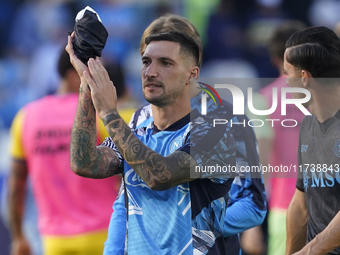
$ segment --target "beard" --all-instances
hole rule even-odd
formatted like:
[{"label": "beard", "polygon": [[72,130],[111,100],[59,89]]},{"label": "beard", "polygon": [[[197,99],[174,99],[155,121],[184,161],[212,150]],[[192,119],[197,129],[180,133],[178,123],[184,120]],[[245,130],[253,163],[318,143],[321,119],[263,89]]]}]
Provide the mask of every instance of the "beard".
[{"label": "beard", "polygon": [[160,96],[156,97],[148,96],[143,92],[145,100],[149,103],[157,106],[163,106],[167,104],[166,99],[166,98],[165,94],[161,94]]},{"label": "beard", "polygon": [[176,90],[166,91],[164,90],[164,86],[163,88],[163,93],[162,93],[158,95],[149,95],[144,92],[146,91],[143,91],[143,94],[146,101],[153,105],[160,107],[165,106],[170,104],[174,101],[182,94],[183,90],[178,88]]}]

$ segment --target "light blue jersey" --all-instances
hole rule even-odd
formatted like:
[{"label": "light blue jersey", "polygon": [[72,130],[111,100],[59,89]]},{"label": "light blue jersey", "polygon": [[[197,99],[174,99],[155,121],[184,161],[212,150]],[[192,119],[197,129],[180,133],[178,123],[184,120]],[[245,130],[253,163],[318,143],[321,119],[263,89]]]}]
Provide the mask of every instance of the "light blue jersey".
[{"label": "light blue jersey", "polygon": [[[172,254],[226,254],[223,237],[224,222],[226,207],[225,199],[232,183],[232,178],[217,179],[212,176],[179,185],[164,191],[152,191],[125,161],[124,163],[124,180],[126,189],[128,205],[128,219],[127,244],[125,248],[129,255]],[[151,122],[148,126],[143,126],[134,131],[136,136],[151,149],[157,152],[163,156],[167,156],[176,150],[181,150],[189,153],[198,162],[202,161],[207,162],[211,157],[223,164],[235,165],[235,143],[231,133],[228,129],[211,130],[211,123],[206,122],[199,125],[189,124],[191,115],[188,115],[163,131],[159,131]],[[204,139],[213,140],[208,137],[219,135],[216,144],[201,146],[199,141]],[[217,153],[223,147],[225,153]],[[200,116],[198,111],[191,116],[195,115]],[[108,146],[107,140],[104,145]],[[108,239],[110,239],[110,230]]]},{"label": "light blue jersey", "polygon": [[[152,191],[125,161],[124,170],[124,177],[128,199],[128,248],[129,254],[192,254],[191,212],[191,203],[189,193],[190,188],[188,183],[183,184],[164,191]],[[139,139],[151,149],[164,156],[166,156],[183,146],[190,126],[186,125],[175,131],[167,131],[159,132],[153,135],[153,129],[150,124],[143,135],[142,133],[143,128],[137,130],[137,135]]]},{"label": "light blue jersey", "polygon": [[[226,213],[223,233],[225,237],[231,236],[262,223],[266,213],[266,199],[263,181],[261,173],[256,173],[235,178],[230,191],[230,196]],[[122,255],[124,252],[124,242],[126,218],[126,211],[124,203],[124,193],[122,193],[117,198],[113,206],[114,212],[110,221],[108,238],[105,244],[104,255]],[[247,126],[245,128],[241,125],[235,125],[231,128],[236,144],[236,166],[259,166],[259,160],[255,135],[251,127]],[[217,107],[214,103],[210,96],[207,100],[207,109],[209,109],[209,115],[218,118],[232,119],[236,122],[248,122],[247,116],[233,116],[231,104],[223,101],[223,107]],[[146,126],[153,122],[151,104],[142,107],[134,114],[129,125],[134,129],[137,127]],[[238,238],[233,236],[231,239],[225,238],[228,254],[234,255],[239,254],[239,247]],[[191,99],[192,108],[201,110],[201,94]]]}]

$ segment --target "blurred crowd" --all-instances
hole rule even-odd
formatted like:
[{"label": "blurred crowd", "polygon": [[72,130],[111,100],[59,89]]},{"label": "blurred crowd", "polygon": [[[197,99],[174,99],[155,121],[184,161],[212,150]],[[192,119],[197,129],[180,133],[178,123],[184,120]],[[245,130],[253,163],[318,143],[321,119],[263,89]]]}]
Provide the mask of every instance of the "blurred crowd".
[{"label": "blurred crowd", "polygon": [[[50,1],[34,0],[32,1],[2,1],[0,8],[2,13],[0,26],[3,39],[0,46],[0,71],[1,75],[0,82],[1,91],[0,108],[0,126],[8,128],[16,111],[26,103],[45,95],[54,93],[59,83],[56,67],[57,58],[61,48],[66,46],[68,32],[73,30],[76,13],[88,5],[95,9],[99,14],[110,36],[109,37],[103,54],[107,62],[117,64],[123,68],[125,73],[130,74],[137,72],[129,62],[133,59],[135,52],[138,48],[138,43],[143,30],[158,14],[159,4],[150,3],[144,4],[109,1]],[[134,84],[135,75],[127,75],[128,83]]]},{"label": "blurred crowd", "polygon": [[56,64],[60,49],[66,46],[68,32],[73,31],[76,14],[86,6],[92,7],[99,15],[109,34],[103,54],[103,61],[109,66],[115,67],[124,77],[128,90],[129,100],[136,106],[145,104],[140,81],[139,41],[144,30],[152,20],[166,13],[175,13],[186,17],[198,28],[204,43],[203,67],[201,71],[201,77],[218,78],[275,78],[280,75],[276,67],[271,63],[268,52],[268,41],[273,30],[282,22],[289,19],[300,20],[308,26],[321,25],[334,29],[340,18],[340,0],[210,0],[103,0],[1,0],[0,5],[0,132],[0,187],[8,168],[9,157],[7,152],[9,128],[15,115],[20,108],[29,102],[55,92],[60,81],[57,72]]},{"label": "blurred crowd", "polygon": [[88,5],[98,12],[109,34],[106,46],[103,52],[103,56],[106,62],[113,62],[121,67],[132,97],[142,104],[143,99],[139,82],[139,62],[134,60],[139,58],[138,48],[140,38],[145,27],[155,18],[166,13],[175,13],[187,17],[199,30],[204,42],[204,51],[202,77],[228,77],[232,76],[249,78],[258,77],[262,78],[277,77],[278,73],[271,63],[268,55],[266,43],[273,29],[285,19],[296,19],[304,22],[308,25],[324,25],[333,28],[340,18],[340,2],[336,0],[238,0],[215,0],[211,1],[197,0],[149,0],[145,1],[129,0],[51,0],[47,1],[37,0],[3,0],[0,4],[0,29],[1,33],[0,48],[0,128],[8,128],[17,110],[28,102],[54,92],[57,87],[59,78],[56,72],[55,63],[60,48],[65,46],[68,32],[73,30],[75,15],[82,9]]}]

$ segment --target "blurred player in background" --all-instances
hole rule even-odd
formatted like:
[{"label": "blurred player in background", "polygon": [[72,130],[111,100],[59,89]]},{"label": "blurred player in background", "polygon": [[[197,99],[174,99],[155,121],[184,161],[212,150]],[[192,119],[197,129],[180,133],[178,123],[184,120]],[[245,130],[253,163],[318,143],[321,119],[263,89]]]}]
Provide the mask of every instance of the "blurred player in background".
[{"label": "blurred player in background", "polygon": [[[44,254],[48,255],[67,254],[102,254],[103,249],[107,234],[107,228],[112,211],[111,206],[116,197],[120,181],[119,177],[102,180],[95,180],[83,178],[76,175],[70,170],[69,155],[69,146],[72,127],[77,104],[80,79],[70,62],[68,53],[64,49],[60,54],[58,65],[58,70],[62,79],[57,94],[48,96],[28,104],[19,111],[14,120],[11,129],[11,168],[9,182],[9,203],[10,227],[12,238],[11,255],[32,254],[22,230],[26,181],[29,175],[32,182],[33,192],[37,204],[38,214],[38,228],[42,237]],[[95,126],[93,122],[86,123],[93,131],[98,133],[98,144],[102,142],[107,134],[104,125]]]},{"label": "blurred player in background", "polygon": [[[287,76],[287,82],[290,87],[307,89],[310,93],[312,98],[304,106],[309,108],[312,115],[306,116],[301,124],[299,137],[298,158],[299,169],[295,192],[287,213],[287,247],[286,254],[300,255],[305,254],[340,254],[340,200],[339,196],[340,188],[339,174],[340,158],[340,64],[340,39],[331,29],[324,27],[311,27],[295,33],[288,39],[284,56],[284,71]],[[298,93],[293,93],[293,98],[302,98],[306,96]]]},{"label": "blurred player in background", "polygon": [[[306,27],[302,22],[294,20],[287,20],[280,24],[273,32],[268,44],[269,55],[272,63],[279,71],[280,75],[274,82],[261,89],[255,96],[258,108],[268,109],[272,106],[273,96],[273,88],[276,88],[278,93],[278,106],[274,113],[269,116],[252,116],[252,119],[263,119],[264,126],[255,128],[254,127],[259,146],[260,158],[262,165],[283,166],[297,165],[297,159],[296,154],[298,146],[299,127],[305,115],[294,104],[287,104],[286,109],[287,113],[286,117],[281,115],[281,88],[287,87],[286,78],[283,72],[283,67],[285,44],[288,38],[294,33]],[[268,255],[282,255],[285,253],[286,239],[286,213],[290,202],[295,190],[296,177],[292,176],[282,176],[266,174],[267,192],[269,202],[268,229]],[[295,119],[299,124],[294,127],[284,127],[281,125],[273,125],[264,119],[274,119],[281,122],[284,119]],[[292,98],[288,92],[286,98]]]}]

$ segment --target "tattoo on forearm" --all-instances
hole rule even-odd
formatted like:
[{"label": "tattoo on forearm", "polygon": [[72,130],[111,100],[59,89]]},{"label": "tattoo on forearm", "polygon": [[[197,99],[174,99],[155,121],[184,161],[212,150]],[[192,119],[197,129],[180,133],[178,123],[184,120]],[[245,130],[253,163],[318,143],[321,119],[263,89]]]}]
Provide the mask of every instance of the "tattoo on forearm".
[{"label": "tattoo on forearm", "polygon": [[[91,130],[92,130],[93,133],[96,133],[95,119],[95,112],[94,107],[92,103],[90,95],[81,88],[80,89],[80,93],[79,98],[80,96],[80,102],[82,111],[79,111],[79,113],[78,117],[81,117],[78,119],[81,119],[81,126],[86,129]],[[94,114],[91,114],[92,111]]]},{"label": "tattoo on forearm", "polygon": [[132,133],[130,129],[120,117],[116,111],[110,118],[110,120],[107,124],[109,134],[126,161],[141,177],[149,186],[154,186],[160,183],[164,183],[168,182],[174,185],[183,180],[189,181],[189,171],[181,171],[181,169],[188,168],[195,165],[196,163],[191,156],[184,152],[180,152],[180,151],[173,153],[171,158],[164,157],[150,149],[145,145]]},{"label": "tattoo on forearm", "polygon": [[80,175],[95,178],[104,178],[119,173],[120,169],[117,167],[120,162],[116,153],[109,148],[103,146],[97,149],[96,144],[97,140],[96,133],[96,124],[95,120],[96,116],[95,110],[89,93],[80,88],[78,107],[76,113],[76,117],[74,121],[74,125],[72,131],[70,150],[71,163],[78,170]]},{"label": "tattoo on forearm", "polygon": [[95,146],[92,145],[90,141],[90,137],[88,133],[82,130],[78,130],[73,132],[72,140],[71,155],[73,162],[76,162],[78,169],[88,168],[93,170],[91,176],[100,178],[112,176],[120,173],[120,169],[117,168],[120,162],[119,158],[113,150],[107,147],[103,146],[97,150]]},{"label": "tattoo on forearm", "polygon": [[93,128],[95,121],[94,117],[95,117],[94,107],[91,104],[91,100],[90,95],[81,88],[80,87],[79,100],[78,107],[76,113],[76,117],[74,122],[74,126],[72,130],[71,143],[70,150],[71,160],[77,167],[77,169],[81,169],[89,167],[92,167],[91,163],[95,156],[95,144],[96,140],[94,135],[96,131],[95,127]]}]

